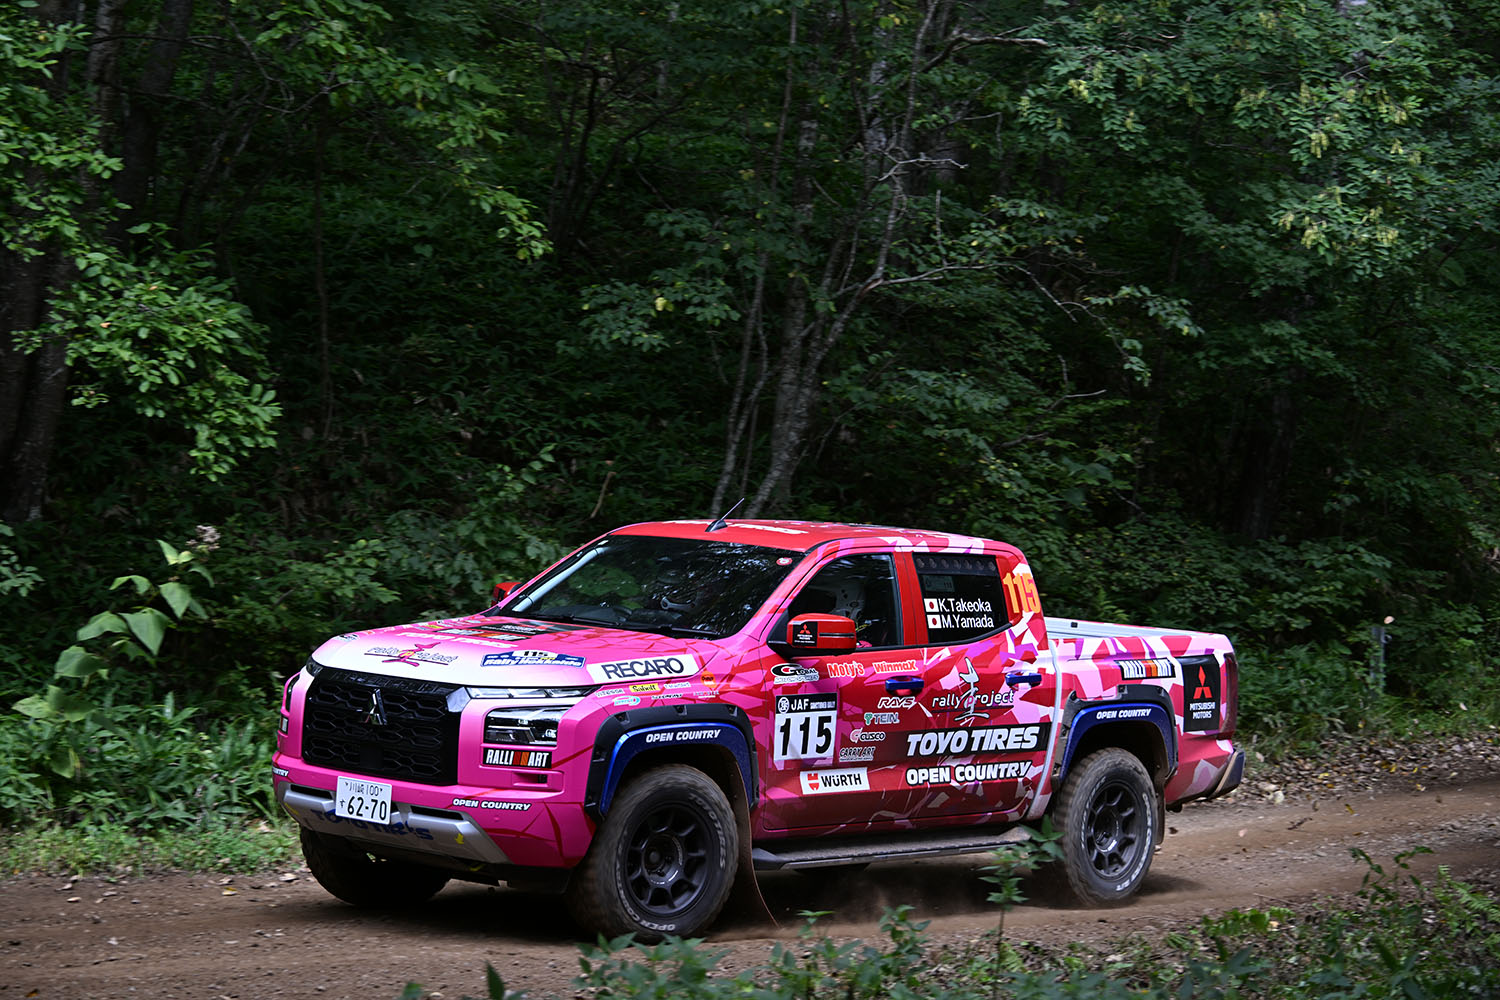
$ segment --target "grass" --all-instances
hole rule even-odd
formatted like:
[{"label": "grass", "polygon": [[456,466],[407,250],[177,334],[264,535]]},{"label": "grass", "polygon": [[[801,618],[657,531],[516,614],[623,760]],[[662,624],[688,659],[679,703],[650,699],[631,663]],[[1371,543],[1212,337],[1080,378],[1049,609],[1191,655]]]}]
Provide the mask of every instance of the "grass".
[{"label": "grass", "polygon": [[[1219,1000],[1438,1000],[1500,997],[1500,905],[1493,894],[1452,878],[1443,869],[1428,883],[1409,874],[1407,859],[1421,848],[1382,864],[1356,850],[1369,872],[1355,904],[1348,907],[1313,906],[1302,914],[1286,908],[1233,910],[1182,930],[1134,935],[1107,943],[997,941],[994,934],[957,947],[935,948],[925,937],[925,923],[911,921],[908,907],[887,910],[880,924],[885,942],[835,941],[819,933],[812,913],[795,944],[773,943],[768,961],[732,974],[717,967],[729,950],[705,946],[701,940],[671,939],[648,948],[622,938],[583,949],[577,995],[602,1000],[924,1000],[1172,1000],[1186,997]],[[516,1000],[492,968],[487,969],[487,1000]],[[423,1000],[435,996],[412,982],[401,995],[402,1000]]]},{"label": "grass", "polygon": [[70,827],[50,825],[0,832],[0,872],[12,875],[33,874],[101,874],[120,877],[178,870],[236,873],[253,872],[302,864],[295,825],[288,820],[257,821],[241,826],[209,826],[166,828],[144,833],[118,823],[96,823]]}]

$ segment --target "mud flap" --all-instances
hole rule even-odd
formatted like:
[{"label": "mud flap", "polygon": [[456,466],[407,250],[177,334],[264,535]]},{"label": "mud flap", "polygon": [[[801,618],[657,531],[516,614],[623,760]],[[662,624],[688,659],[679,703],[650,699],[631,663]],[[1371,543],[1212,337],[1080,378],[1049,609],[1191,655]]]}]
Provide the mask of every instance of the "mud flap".
[{"label": "mud flap", "polygon": [[776,929],[779,925],[760,892],[754,867],[748,809],[742,797],[736,796],[734,803],[738,835],[739,857],[735,881],[717,924],[717,930],[742,929]]}]

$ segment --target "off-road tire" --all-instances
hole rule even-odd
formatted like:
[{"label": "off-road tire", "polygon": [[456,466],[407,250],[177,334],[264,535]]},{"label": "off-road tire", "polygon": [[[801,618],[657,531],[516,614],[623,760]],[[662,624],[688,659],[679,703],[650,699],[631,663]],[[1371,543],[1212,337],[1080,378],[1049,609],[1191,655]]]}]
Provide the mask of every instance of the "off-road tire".
[{"label": "off-road tire", "polygon": [[643,772],[616,796],[586,855],[570,882],[565,902],[580,926],[610,938],[633,932],[641,942],[657,942],[667,935],[692,936],[702,932],[716,919],[733,886],[739,861],[738,834],[734,812],[722,789],[704,773],[692,767],[673,764]]},{"label": "off-road tire", "polygon": [[1149,870],[1157,838],[1156,793],[1148,773],[1138,757],[1117,747],[1094,751],[1075,765],[1057,799],[1054,818],[1062,837],[1063,863],[1069,885],[1078,900],[1090,906],[1111,906],[1123,904],[1136,892]]},{"label": "off-road tire", "polygon": [[325,835],[303,828],[300,833],[302,851],[308,867],[318,882],[332,895],[355,906],[373,909],[402,908],[427,901],[447,884],[450,876],[437,869],[374,857],[344,838]]}]

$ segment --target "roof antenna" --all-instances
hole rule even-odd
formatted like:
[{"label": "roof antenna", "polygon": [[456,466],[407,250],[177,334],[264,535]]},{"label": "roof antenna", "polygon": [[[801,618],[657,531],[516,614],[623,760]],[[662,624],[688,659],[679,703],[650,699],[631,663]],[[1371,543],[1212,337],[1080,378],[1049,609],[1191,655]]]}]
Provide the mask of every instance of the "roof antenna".
[{"label": "roof antenna", "polygon": [[745,502],[745,498],[741,497],[731,508],[722,515],[714,520],[706,527],[705,532],[710,533],[722,529],[727,526],[727,519]]}]

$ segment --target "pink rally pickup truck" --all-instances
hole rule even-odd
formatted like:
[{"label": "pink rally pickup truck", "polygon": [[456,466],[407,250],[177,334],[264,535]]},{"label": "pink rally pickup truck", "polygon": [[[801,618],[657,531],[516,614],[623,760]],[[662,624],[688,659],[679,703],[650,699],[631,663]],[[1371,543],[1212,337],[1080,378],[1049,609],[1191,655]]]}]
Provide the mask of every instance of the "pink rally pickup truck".
[{"label": "pink rally pickup truck", "polygon": [[358,906],[403,906],[429,898],[451,878],[557,889],[586,929],[651,939],[699,933],[715,920],[736,882],[753,890],[756,871],[853,866],[875,861],[988,850],[1049,813],[1062,835],[1067,880],[1080,899],[1099,906],[1125,901],[1142,883],[1163,833],[1163,809],[1226,794],[1242,780],[1244,754],[1234,747],[1238,675],[1230,643],[1221,635],[1044,618],[1033,574],[1020,550],[999,541],[882,526],[718,518],[623,526],[585,545],[478,615],[346,633],[323,644],[285,686],[273,772],[277,798],[299,824],[307,864],[327,891]]}]

